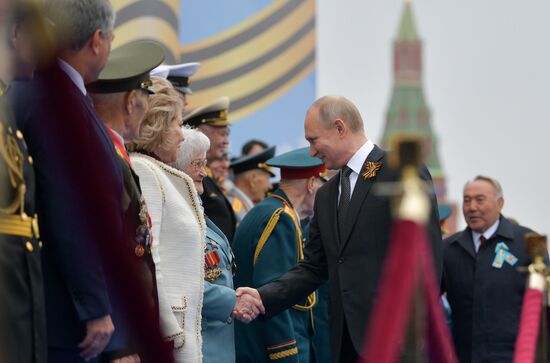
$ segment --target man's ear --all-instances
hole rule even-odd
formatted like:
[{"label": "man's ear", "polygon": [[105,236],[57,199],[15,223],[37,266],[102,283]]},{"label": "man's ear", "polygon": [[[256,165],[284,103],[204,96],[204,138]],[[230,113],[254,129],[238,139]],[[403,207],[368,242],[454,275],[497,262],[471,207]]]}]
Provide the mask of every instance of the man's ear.
[{"label": "man's ear", "polygon": [[315,186],[316,177],[312,176],[307,179],[307,185],[306,183],[307,188],[307,192],[310,194],[312,194],[314,190]]},{"label": "man's ear", "polygon": [[89,43],[91,49],[94,55],[95,55],[99,54],[101,46],[105,40],[104,38],[104,34],[103,30],[99,29],[96,29],[90,38]]},{"label": "man's ear", "polygon": [[126,93],[124,99],[124,107],[127,114],[131,115],[134,111],[137,101],[137,94],[136,90],[132,90],[132,91]]},{"label": "man's ear", "polygon": [[499,212],[501,212],[504,205],[504,199],[505,198],[502,197],[498,198],[497,203],[498,209],[499,207]]},{"label": "man's ear", "polygon": [[339,136],[344,136],[347,130],[347,126],[343,120],[339,118],[334,121],[334,125],[337,132]]}]

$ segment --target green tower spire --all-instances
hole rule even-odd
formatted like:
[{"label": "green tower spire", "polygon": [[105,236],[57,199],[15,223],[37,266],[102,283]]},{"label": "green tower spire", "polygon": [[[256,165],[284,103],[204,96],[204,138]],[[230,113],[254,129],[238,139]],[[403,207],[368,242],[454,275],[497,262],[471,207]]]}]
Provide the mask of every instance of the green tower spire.
[{"label": "green tower spire", "polygon": [[439,200],[444,200],[446,195],[446,183],[437,150],[438,140],[431,127],[431,112],[426,101],[422,81],[422,43],[418,36],[415,24],[411,1],[405,1],[396,39],[394,41],[394,83],[389,107],[386,114],[386,123],[382,141],[382,145],[386,148],[390,148],[389,142],[393,136],[402,135],[410,135],[421,136],[425,142],[424,149],[426,153],[426,163],[434,180],[437,195]]},{"label": "green tower spire", "polygon": [[412,11],[412,6],[410,1],[406,1],[404,6],[400,24],[398,33],[397,40],[403,41],[407,41],[418,40],[418,36],[417,34],[416,27]]}]

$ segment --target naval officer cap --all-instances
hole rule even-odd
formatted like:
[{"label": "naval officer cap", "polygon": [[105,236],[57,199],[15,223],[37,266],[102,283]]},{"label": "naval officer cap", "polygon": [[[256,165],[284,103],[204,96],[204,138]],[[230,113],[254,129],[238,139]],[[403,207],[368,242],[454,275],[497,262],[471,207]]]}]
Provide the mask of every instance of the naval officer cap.
[{"label": "naval officer cap", "polygon": [[189,85],[189,77],[195,74],[200,67],[200,63],[196,62],[192,62],[190,63],[185,63],[173,65],[161,65],[155,68],[151,73],[151,75],[167,79],[173,86],[177,90],[185,94],[190,95],[193,93]]},{"label": "naval officer cap", "polygon": [[94,93],[113,93],[124,92],[141,89],[149,93],[155,93],[148,88],[152,86],[150,75],[150,71],[164,61],[164,50],[159,44],[153,41],[137,41],[119,47],[113,50],[110,55],[107,64],[99,76],[98,80],[86,86],[88,91]]},{"label": "naval officer cap", "polygon": [[220,127],[229,125],[228,116],[228,112],[230,103],[229,98],[224,96],[213,101],[206,105],[196,108],[183,116],[183,123],[193,127],[197,127],[203,124]]},{"label": "naval officer cap", "polygon": [[232,168],[234,174],[238,175],[248,171],[258,169],[263,171],[267,173],[272,177],[276,176],[275,175],[270,167],[266,163],[267,160],[273,158],[275,151],[275,145],[260,152],[242,157],[237,159],[232,162],[230,167]]},{"label": "naval officer cap", "polygon": [[327,179],[327,171],[321,159],[310,156],[309,147],[304,147],[277,156],[267,160],[266,164],[272,167],[280,168],[281,172],[281,179],[306,179],[313,176],[318,177],[326,181]]}]

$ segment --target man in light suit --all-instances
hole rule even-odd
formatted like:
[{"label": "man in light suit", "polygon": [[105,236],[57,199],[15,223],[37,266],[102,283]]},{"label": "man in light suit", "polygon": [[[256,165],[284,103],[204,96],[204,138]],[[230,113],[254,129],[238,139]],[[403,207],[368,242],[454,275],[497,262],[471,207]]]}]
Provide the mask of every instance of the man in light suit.
[{"label": "man in light suit", "polygon": [[[354,104],[341,96],[325,96],[316,101],[307,112],[305,122],[305,135],[310,144],[311,155],[320,158],[328,169],[341,169],[338,177],[334,177],[318,190],[314,206],[314,216],[310,225],[309,241],[304,251],[304,259],[279,279],[256,290],[249,288],[239,289],[238,294],[250,294],[262,301],[266,319],[284,310],[313,291],[330,278],[330,331],[332,362],[354,362],[358,359],[373,303],[377,292],[379,277],[385,260],[392,220],[389,196],[377,193],[375,184],[397,181],[399,176],[398,172],[390,167],[387,154],[366,137],[361,116]],[[431,240],[438,279],[441,272],[441,238],[435,196],[431,195],[432,209],[427,231]],[[431,186],[431,176],[424,167],[420,172],[422,178]]]}]

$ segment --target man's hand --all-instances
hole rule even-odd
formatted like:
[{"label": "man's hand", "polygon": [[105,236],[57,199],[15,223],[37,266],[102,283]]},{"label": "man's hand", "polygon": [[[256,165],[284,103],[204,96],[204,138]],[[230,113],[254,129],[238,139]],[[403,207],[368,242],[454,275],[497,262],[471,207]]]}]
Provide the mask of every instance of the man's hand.
[{"label": "man's hand", "polygon": [[80,356],[87,361],[98,356],[104,349],[107,345],[115,329],[109,314],[105,316],[97,319],[87,321],[86,324],[87,333],[83,341],[78,346],[81,350]]},{"label": "man's hand", "polygon": [[111,361],[111,363],[140,363],[141,361],[139,355],[135,354],[132,355],[124,357]]},{"label": "man's hand", "polygon": [[260,313],[264,314],[265,310],[259,294],[255,289],[244,287],[237,289],[236,294],[237,298],[237,302],[233,311],[233,317],[238,319],[243,322],[248,324],[257,317]]}]

